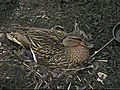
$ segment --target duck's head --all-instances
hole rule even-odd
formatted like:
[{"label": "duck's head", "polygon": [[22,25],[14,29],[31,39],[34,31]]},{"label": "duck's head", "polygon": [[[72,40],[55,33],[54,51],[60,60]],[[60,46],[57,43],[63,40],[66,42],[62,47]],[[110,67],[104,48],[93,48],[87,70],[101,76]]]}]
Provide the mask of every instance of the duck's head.
[{"label": "duck's head", "polygon": [[64,40],[63,38],[62,44],[67,47],[69,47],[80,46],[78,45],[88,48],[92,48],[93,46],[93,44],[91,44],[88,42],[86,41],[88,40],[84,40],[86,39],[79,37],[81,36],[69,35],[65,37],[64,36]]}]

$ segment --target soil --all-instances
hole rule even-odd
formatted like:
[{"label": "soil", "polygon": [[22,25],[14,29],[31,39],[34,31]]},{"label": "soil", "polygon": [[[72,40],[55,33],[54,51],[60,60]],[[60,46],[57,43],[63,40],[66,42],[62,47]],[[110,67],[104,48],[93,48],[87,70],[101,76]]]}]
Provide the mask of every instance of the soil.
[{"label": "soil", "polygon": [[[51,28],[56,25],[60,25],[64,27],[67,32],[69,32],[74,30],[75,21],[77,21],[81,30],[83,30],[92,38],[91,42],[95,45],[94,46],[91,50],[91,55],[100,48],[104,45],[111,39],[113,38],[112,34],[112,30],[115,25],[120,21],[120,0],[0,0],[0,33],[10,32],[9,27],[15,25],[25,27]],[[75,75],[72,76],[70,80],[66,80],[64,76],[61,78],[54,80],[54,82],[47,81],[48,85],[40,76],[40,75],[35,76],[34,71],[32,74],[32,70],[28,69],[26,65],[24,64],[23,66],[23,62],[18,59],[20,59],[19,55],[15,54],[15,52],[19,52],[18,48],[22,48],[20,46],[15,43],[11,42],[3,37],[2,38],[2,34],[0,34],[0,87],[1,89],[5,88],[6,89],[14,89],[21,88],[28,89],[32,88],[37,89],[46,89],[50,88],[67,89],[73,89],[71,88],[78,89],[115,89],[115,88],[119,89],[120,87],[120,47],[120,43],[114,40],[109,44],[102,50],[92,58],[93,62],[90,64],[94,66],[92,69],[87,69],[78,71]],[[43,70],[43,66],[39,67],[40,72],[42,75],[46,75],[46,70]],[[102,78],[98,74],[100,71],[102,74]]]}]

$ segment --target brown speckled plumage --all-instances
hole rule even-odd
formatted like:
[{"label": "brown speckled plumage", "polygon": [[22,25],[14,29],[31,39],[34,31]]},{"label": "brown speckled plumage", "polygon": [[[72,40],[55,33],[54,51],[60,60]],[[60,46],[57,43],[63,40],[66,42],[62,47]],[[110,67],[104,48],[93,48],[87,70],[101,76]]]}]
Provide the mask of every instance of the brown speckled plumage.
[{"label": "brown speckled plumage", "polygon": [[[23,28],[17,28],[15,29],[20,29],[19,32],[12,33],[8,33],[7,36],[14,36],[11,38],[15,38],[15,39],[11,41],[13,41],[21,45],[26,48],[32,48],[33,52],[34,52],[36,57],[37,57],[37,62],[42,61],[48,61],[48,63],[53,65],[62,67],[63,66],[70,66],[68,65],[79,63],[85,60],[89,57],[89,48],[88,48],[86,43],[83,39],[83,37],[81,40],[81,36],[77,36],[74,34],[67,34],[63,31],[59,30],[51,30],[39,28],[30,28],[27,30]],[[19,37],[17,36],[22,36],[26,38],[25,40],[17,38]],[[16,38],[17,40],[17,41],[15,40]],[[19,34],[21,35],[18,35]]]}]

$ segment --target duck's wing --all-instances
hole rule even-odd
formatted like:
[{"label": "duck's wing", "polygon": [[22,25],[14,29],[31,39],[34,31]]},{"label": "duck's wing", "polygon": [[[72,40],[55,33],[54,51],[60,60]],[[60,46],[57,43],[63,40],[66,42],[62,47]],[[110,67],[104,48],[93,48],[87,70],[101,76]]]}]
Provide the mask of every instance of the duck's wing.
[{"label": "duck's wing", "polygon": [[[64,31],[58,30],[54,30],[39,28],[31,28],[21,27],[23,28],[18,27],[17,26],[16,31],[19,31],[17,32],[22,34],[20,35],[23,35],[29,40],[30,44],[29,44],[31,49],[35,55],[37,59],[42,61],[46,61],[46,59],[48,59],[52,58],[52,56],[56,54],[64,48],[64,47],[61,42],[64,37],[66,34]],[[21,39],[20,43],[21,42],[23,42]],[[24,46],[27,46],[25,45],[24,44],[24,42],[23,45]]]},{"label": "duck's wing", "polygon": [[40,59],[45,59],[49,58],[48,59],[52,57],[52,56],[60,51],[63,47],[62,43],[61,42],[65,34],[64,32],[60,31],[53,30],[39,29],[39,30],[37,29],[36,31],[32,30],[26,33],[26,35],[29,39],[32,45],[31,45],[34,52],[38,55]]},{"label": "duck's wing", "polygon": [[67,48],[62,49],[61,51],[58,51],[60,52],[54,55],[53,56],[50,60],[49,58],[48,64],[49,63],[50,68],[54,69],[61,68],[61,69],[64,68],[69,68],[70,64],[70,59],[68,55],[68,53],[66,49]]}]

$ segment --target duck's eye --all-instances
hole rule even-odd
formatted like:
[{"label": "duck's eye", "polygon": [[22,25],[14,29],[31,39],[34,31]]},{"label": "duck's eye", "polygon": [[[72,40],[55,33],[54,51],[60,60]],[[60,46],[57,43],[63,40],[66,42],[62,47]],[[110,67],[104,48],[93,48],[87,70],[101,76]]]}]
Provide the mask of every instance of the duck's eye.
[{"label": "duck's eye", "polygon": [[82,39],[80,38],[72,38],[76,40],[82,41]]}]

